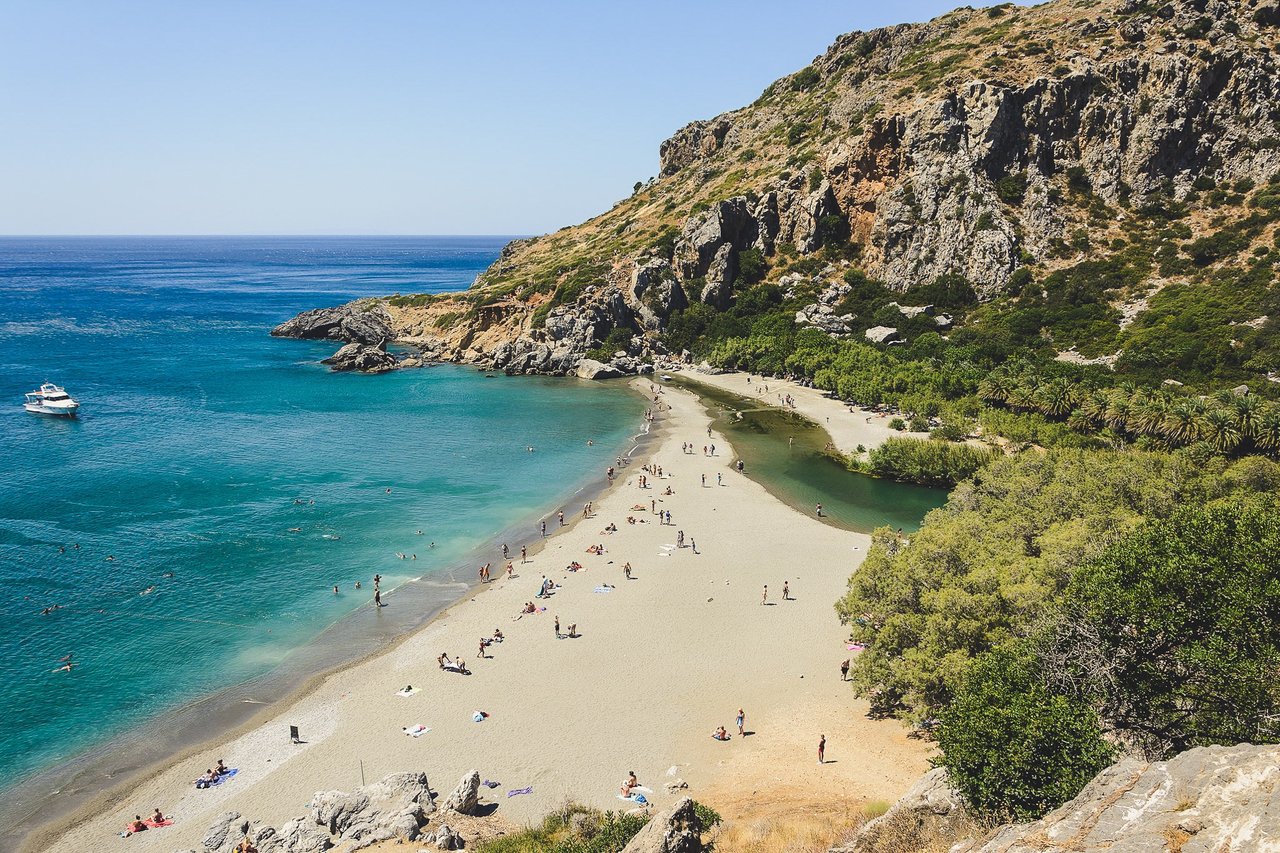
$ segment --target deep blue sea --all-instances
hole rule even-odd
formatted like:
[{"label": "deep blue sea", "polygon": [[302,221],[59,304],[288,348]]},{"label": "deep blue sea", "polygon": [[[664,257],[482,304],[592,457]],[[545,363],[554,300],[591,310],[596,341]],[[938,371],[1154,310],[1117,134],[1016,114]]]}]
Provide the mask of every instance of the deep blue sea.
[{"label": "deep blue sea", "polygon": [[[639,426],[644,402],[621,387],[588,387],[572,380],[487,378],[472,369],[446,366],[374,376],[336,375],[317,363],[335,344],[271,339],[268,329],[302,310],[371,295],[463,289],[497,256],[505,238],[0,238],[0,735],[0,778],[8,785],[213,690],[260,676],[344,615],[370,613],[371,578],[380,572],[384,589],[454,567],[497,530],[529,522],[607,466]],[[24,413],[21,395],[47,380],[64,386],[83,406],[79,419],[64,422]],[[75,665],[70,672],[55,671],[68,655]]]}]

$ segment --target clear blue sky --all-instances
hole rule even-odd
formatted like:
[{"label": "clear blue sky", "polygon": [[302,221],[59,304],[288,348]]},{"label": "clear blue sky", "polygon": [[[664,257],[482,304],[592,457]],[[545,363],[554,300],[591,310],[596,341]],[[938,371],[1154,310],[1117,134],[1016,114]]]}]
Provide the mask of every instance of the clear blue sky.
[{"label": "clear blue sky", "polygon": [[615,4],[607,2],[438,2],[427,0],[132,2],[128,0],[0,0],[0,234],[321,234],[538,233],[583,220],[628,194],[634,181],[656,174],[658,144],[684,123],[750,103],[769,82],[806,65],[842,32],[940,15],[959,0],[804,2],[720,0]]}]

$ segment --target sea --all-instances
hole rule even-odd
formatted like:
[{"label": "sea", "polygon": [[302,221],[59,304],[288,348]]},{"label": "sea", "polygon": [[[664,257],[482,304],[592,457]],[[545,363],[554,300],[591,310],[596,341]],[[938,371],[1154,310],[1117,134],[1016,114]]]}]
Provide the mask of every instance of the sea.
[{"label": "sea", "polygon": [[[374,376],[335,374],[319,364],[337,345],[270,338],[269,329],[298,312],[366,296],[465,289],[497,256],[505,237],[319,238],[85,238],[0,238],[0,759],[0,790],[150,724],[202,697],[261,677],[298,657],[319,635],[340,646],[365,625],[403,627],[466,590],[482,558],[501,570],[500,538],[513,548],[538,536],[536,522],[602,476],[640,429],[645,403],[621,383],[590,387],[576,380],[494,376],[466,367],[444,365]],[[76,420],[51,419],[22,411],[23,395],[47,380],[64,386],[83,406]],[[381,575],[386,608],[372,605],[374,575]]]}]

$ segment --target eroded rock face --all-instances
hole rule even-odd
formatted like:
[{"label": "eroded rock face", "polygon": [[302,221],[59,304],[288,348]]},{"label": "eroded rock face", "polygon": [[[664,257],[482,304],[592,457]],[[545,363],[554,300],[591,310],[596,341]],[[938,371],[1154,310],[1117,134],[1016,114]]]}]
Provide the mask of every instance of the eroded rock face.
[{"label": "eroded rock face", "polygon": [[1003,826],[983,840],[969,840],[953,847],[954,853],[1075,853],[1179,850],[1186,851],[1280,851],[1280,746],[1235,745],[1191,749],[1167,761],[1151,763],[1128,758],[1103,771],[1076,798],[1034,823]]},{"label": "eroded rock face", "polygon": [[705,849],[701,840],[702,827],[698,818],[691,798],[685,796],[670,808],[655,815],[649,822],[623,849],[623,853],[701,853]]},{"label": "eroded rock face", "polygon": [[325,339],[371,345],[376,345],[394,338],[390,317],[382,306],[363,308],[354,303],[330,308],[323,308],[304,312],[272,329],[272,336],[305,339]]}]

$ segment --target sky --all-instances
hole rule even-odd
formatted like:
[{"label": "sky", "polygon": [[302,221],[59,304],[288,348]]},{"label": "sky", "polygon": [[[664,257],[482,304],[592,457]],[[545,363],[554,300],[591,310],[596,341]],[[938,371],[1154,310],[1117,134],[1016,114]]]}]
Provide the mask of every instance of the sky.
[{"label": "sky", "polygon": [[576,2],[438,2],[434,0],[163,0],[0,0],[0,234],[535,234],[582,221],[630,194],[633,183],[657,174],[659,143],[686,123],[751,103],[770,82],[805,66],[841,33],[942,15],[960,0],[805,2],[801,0],[652,0],[642,3]]}]

